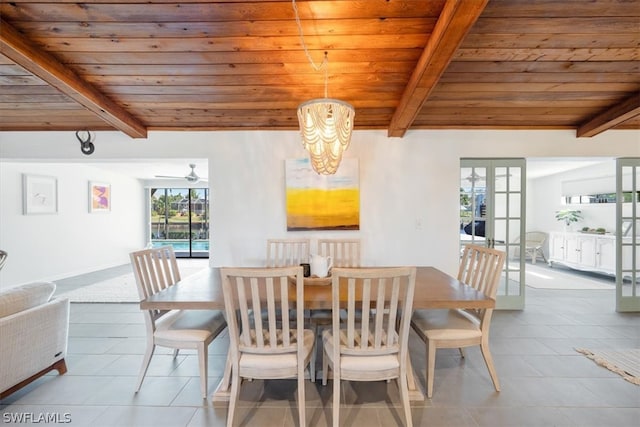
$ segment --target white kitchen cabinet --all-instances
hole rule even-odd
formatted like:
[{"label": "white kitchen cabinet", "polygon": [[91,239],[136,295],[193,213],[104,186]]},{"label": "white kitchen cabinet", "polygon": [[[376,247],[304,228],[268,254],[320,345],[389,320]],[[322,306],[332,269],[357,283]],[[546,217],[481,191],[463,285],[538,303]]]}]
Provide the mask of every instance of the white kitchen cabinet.
[{"label": "white kitchen cabinet", "polygon": [[606,237],[598,237],[596,240],[596,270],[611,272],[614,274],[616,270],[616,257],[615,236]]},{"label": "white kitchen cabinet", "polygon": [[549,263],[559,263],[575,269],[583,270],[615,275],[616,265],[615,235],[597,235],[582,233],[574,233],[552,232],[550,235],[550,252]]},{"label": "white kitchen cabinet", "polygon": [[553,261],[560,262],[565,259],[564,250],[564,233],[555,233],[551,232],[549,238],[549,265]]}]

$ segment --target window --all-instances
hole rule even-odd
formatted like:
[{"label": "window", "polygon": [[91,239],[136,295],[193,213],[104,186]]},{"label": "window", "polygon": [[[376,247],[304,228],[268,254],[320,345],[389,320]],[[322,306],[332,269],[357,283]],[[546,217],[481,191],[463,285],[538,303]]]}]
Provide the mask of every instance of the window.
[{"label": "window", "polygon": [[150,195],[150,218],[151,242],[153,247],[168,245],[173,246],[177,257],[202,258],[209,258],[209,204],[208,189],[194,188],[189,189],[183,188],[152,188]]}]

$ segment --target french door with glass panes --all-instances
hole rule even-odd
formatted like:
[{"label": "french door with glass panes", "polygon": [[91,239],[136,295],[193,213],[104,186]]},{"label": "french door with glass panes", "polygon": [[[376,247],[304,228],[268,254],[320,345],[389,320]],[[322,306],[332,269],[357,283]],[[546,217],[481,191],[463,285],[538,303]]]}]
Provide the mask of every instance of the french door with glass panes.
[{"label": "french door with glass panes", "polygon": [[621,312],[626,311],[640,311],[640,158],[619,158],[616,162],[616,216],[617,222],[616,285],[616,310]]},{"label": "french door with glass panes", "polygon": [[524,251],[525,239],[520,237],[525,235],[525,212],[526,164],[525,159],[461,159],[460,178],[460,246],[470,243],[477,244],[505,251],[507,256],[497,295],[496,308],[507,309],[523,309],[525,300]]}]

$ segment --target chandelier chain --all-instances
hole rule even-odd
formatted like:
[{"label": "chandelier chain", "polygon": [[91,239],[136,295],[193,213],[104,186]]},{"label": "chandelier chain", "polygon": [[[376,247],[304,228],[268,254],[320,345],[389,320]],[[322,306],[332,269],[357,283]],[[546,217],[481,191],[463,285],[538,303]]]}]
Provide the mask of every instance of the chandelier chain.
[{"label": "chandelier chain", "polygon": [[294,10],[297,27],[298,27],[299,37],[306,56],[310,63],[312,67],[315,71],[319,71],[324,70],[324,97],[328,99],[328,53],[329,52],[325,51],[323,61],[318,65],[314,62],[309,52],[306,44],[304,40],[304,36],[300,18],[299,19],[299,15],[297,5],[295,0],[292,0],[292,5]]}]

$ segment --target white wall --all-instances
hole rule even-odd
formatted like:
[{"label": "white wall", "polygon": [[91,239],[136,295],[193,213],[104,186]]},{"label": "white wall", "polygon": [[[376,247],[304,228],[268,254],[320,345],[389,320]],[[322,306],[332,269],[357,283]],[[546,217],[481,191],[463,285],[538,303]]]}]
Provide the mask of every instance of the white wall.
[{"label": "white wall", "polygon": [[[9,254],[6,264],[0,272],[0,288],[11,286],[36,280],[52,280],[127,263],[129,250],[145,246],[145,225],[140,220],[145,208],[143,187],[138,181],[78,163],[66,164],[11,162],[1,162],[0,167],[0,247]],[[58,179],[58,214],[24,215],[22,209],[22,174],[48,175]],[[112,193],[112,210],[108,213],[89,213],[89,180],[111,183]]]},{"label": "white wall", "polygon": [[[584,183],[584,186],[572,186],[579,192],[574,194],[591,194],[599,192],[615,192],[615,159],[585,167],[528,181],[528,192],[529,190],[527,229],[531,231],[564,231],[564,223],[555,219],[555,212],[562,209],[576,209],[582,212],[583,220],[571,225],[571,229],[578,230],[585,226],[591,228],[604,228],[609,232],[615,232],[616,223],[615,212],[615,203],[599,204],[575,204],[569,205],[561,204],[561,197],[568,194],[563,189],[567,183]],[[593,184],[595,178],[602,178],[610,181],[610,186],[595,190]]]},{"label": "white wall", "polygon": [[[577,139],[573,131],[411,131],[403,138],[386,138],[386,131],[356,131],[346,156],[360,159],[361,221],[359,231],[341,232],[286,233],[284,159],[304,157],[298,132],[247,131],[243,132],[150,132],[147,140],[133,140],[120,133],[110,132],[97,133],[96,152],[90,157],[82,156],[73,132],[47,133],[0,132],[0,161],[34,159],[75,161],[84,163],[117,159],[208,158],[212,206],[212,265],[259,265],[264,257],[265,241],[268,237],[333,235],[360,237],[363,242],[363,262],[367,265],[385,265],[402,264],[433,265],[452,273],[456,272],[458,247],[459,165],[460,157],[605,157],[640,156],[640,133],[633,131],[609,131],[595,138]],[[71,258],[79,251],[75,250],[65,250],[65,256]],[[13,227],[16,217],[1,226]],[[7,241],[0,235],[0,243]],[[0,182],[1,189],[7,184]]]}]

